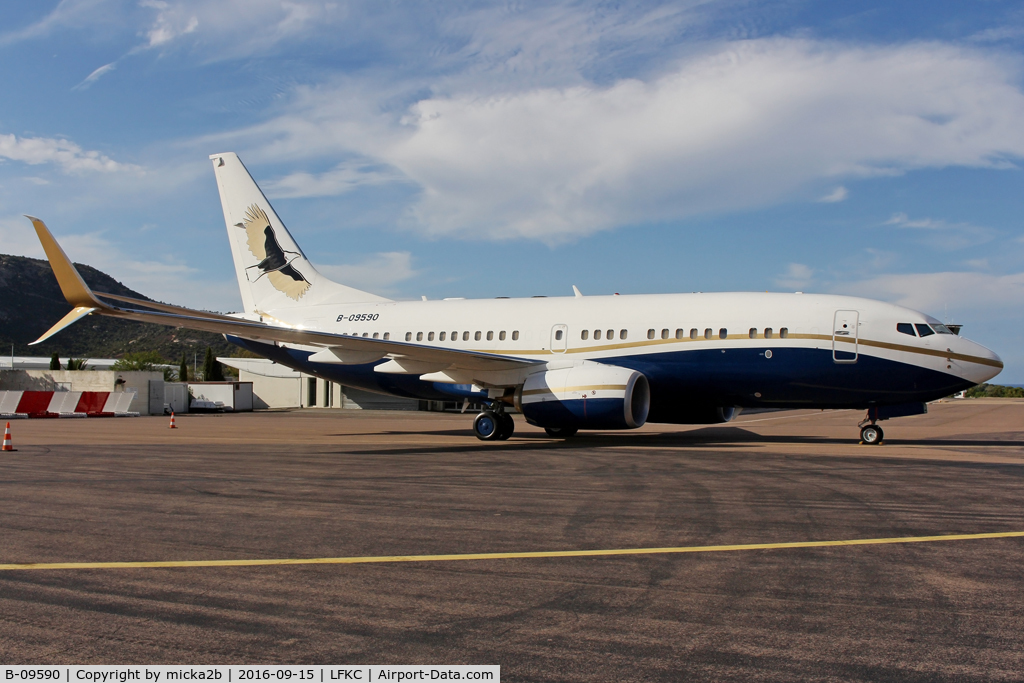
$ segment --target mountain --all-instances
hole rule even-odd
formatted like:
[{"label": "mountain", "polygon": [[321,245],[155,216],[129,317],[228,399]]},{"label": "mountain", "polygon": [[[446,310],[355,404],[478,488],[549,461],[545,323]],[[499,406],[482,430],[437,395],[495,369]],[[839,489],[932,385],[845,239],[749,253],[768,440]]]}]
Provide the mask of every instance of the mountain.
[{"label": "mountain", "polygon": [[[117,358],[130,351],[157,351],[170,363],[178,363],[184,351],[190,362],[197,353],[201,361],[207,347],[212,347],[215,356],[228,356],[239,349],[217,334],[179,329],[97,316],[87,316],[38,346],[27,346],[71,310],[62,293],[48,262],[38,259],[0,254],[0,356],[8,355],[13,343],[15,356],[48,356],[55,352],[62,356],[89,358]],[[95,291],[121,295],[147,300],[152,300],[126,287],[108,275],[87,265],[74,264],[86,283]]]}]

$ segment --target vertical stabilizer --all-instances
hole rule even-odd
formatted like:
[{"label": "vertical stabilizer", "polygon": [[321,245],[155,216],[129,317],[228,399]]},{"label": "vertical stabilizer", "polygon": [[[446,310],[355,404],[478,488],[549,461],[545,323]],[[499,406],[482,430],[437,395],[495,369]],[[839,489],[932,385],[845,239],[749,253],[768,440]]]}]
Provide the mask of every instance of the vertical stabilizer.
[{"label": "vertical stabilizer", "polygon": [[384,298],[336,283],[319,274],[305,256],[236,154],[222,153],[211,156],[217,181],[231,249],[245,311],[251,313],[311,304],[389,301]]}]

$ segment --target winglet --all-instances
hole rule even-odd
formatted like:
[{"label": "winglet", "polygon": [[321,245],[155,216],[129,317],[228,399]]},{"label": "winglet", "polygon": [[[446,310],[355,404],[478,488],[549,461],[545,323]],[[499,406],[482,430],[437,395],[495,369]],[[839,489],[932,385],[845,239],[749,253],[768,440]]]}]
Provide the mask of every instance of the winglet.
[{"label": "winglet", "polygon": [[29,345],[35,345],[44,341],[81,318],[97,310],[98,308],[77,306],[53,326],[36,341],[30,343]]},{"label": "winglet", "polygon": [[40,219],[25,215],[33,224],[62,292],[69,303],[76,307],[91,308],[108,308],[96,298],[63,250],[53,237],[44,223]]},{"label": "winglet", "polygon": [[61,330],[83,317],[99,309],[109,309],[110,307],[100,302],[88,287],[75,267],[40,219],[25,215],[33,224],[62,292],[69,303],[75,308],[65,316],[38,339],[29,345],[41,343]]}]

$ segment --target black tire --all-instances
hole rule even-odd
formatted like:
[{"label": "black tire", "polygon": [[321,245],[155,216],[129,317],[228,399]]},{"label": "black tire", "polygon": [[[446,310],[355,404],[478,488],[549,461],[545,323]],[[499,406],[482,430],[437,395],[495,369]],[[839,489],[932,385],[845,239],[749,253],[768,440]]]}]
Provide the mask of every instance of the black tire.
[{"label": "black tire", "polygon": [[549,427],[544,430],[550,437],[557,438],[569,438],[573,436],[578,432],[578,428],[574,427]]},{"label": "black tire", "polygon": [[861,442],[868,445],[878,445],[882,442],[884,435],[882,428],[875,425],[867,425],[861,429]]},{"label": "black tire", "polygon": [[491,411],[485,410],[476,416],[473,425],[473,429],[478,439],[488,441],[500,439],[500,429],[501,423],[498,416]]},{"label": "black tire", "polygon": [[514,432],[515,428],[514,420],[510,414],[506,413],[499,413],[497,416],[499,420],[499,433],[498,440],[506,440],[510,438]]}]

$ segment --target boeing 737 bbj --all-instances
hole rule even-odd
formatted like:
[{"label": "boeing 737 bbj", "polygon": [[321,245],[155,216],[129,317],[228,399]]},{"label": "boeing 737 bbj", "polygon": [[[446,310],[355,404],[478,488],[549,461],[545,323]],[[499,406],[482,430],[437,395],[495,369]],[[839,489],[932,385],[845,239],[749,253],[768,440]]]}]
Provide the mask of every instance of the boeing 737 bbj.
[{"label": "boeing 737 bbj", "polygon": [[43,341],[80,318],[92,314],[221,333],[233,343],[283,365],[334,382],[375,392],[429,400],[468,400],[486,407],[474,418],[473,431],[482,440],[508,439],[514,428],[509,405],[553,436],[568,437],[580,430],[632,429],[651,423],[704,424],[730,421],[743,408],[855,408],[869,411],[860,426],[863,443],[881,442],[880,420],[926,412],[926,402],[952,394],[995,376],[1004,365],[995,353],[952,332],[935,318],[897,305],[849,296],[765,293],[705,293],[668,295],[582,296],[555,298],[419,301],[394,301],[331,281],[317,273],[235,153],[211,155],[244,309],[240,314],[221,315],[91,291],[41,220],[30,217],[72,311],[34,343]]}]

